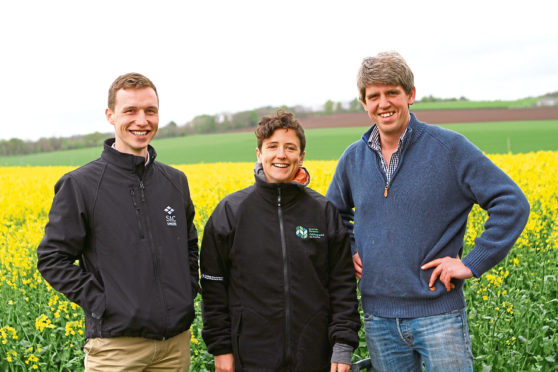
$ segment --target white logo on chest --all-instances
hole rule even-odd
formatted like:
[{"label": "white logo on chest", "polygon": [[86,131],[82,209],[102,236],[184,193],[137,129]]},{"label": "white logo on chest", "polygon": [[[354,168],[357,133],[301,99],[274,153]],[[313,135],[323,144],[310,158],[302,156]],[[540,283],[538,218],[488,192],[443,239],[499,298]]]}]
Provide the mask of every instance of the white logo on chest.
[{"label": "white logo on chest", "polygon": [[164,210],[164,213],[165,211],[167,215],[165,217],[166,222],[167,226],[177,226],[176,216],[174,215],[173,214],[174,210],[171,206],[167,206]]}]

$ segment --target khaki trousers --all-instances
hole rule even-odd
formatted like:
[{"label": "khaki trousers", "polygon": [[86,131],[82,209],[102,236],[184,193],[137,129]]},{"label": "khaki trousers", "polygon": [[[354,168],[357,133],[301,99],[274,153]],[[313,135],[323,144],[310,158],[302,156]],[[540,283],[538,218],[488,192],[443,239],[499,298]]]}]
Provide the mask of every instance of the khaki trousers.
[{"label": "khaki trousers", "polygon": [[186,331],[176,336],[163,341],[136,337],[96,338],[89,339],[84,347],[85,355],[84,364],[86,372],[157,371],[173,371],[188,372],[190,363],[190,331]]}]

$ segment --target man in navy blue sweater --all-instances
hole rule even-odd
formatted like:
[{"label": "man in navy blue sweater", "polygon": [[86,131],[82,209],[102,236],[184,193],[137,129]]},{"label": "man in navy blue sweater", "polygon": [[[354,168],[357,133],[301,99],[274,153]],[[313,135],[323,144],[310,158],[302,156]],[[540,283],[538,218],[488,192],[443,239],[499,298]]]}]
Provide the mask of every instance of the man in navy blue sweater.
[{"label": "man in navy blue sweater", "polygon": [[[353,233],[352,255],[361,294],[367,345],[376,371],[422,371],[423,364],[427,371],[472,371],[473,362],[462,289],[465,279],[480,276],[504,258],[522,231],[527,221],[530,207],[520,188],[476,147],[460,134],[420,122],[409,110],[415,99],[414,76],[404,59],[397,52],[386,52],[364,60],[359,71],[357,82],[361,101],[372,122],[372,126],[360,140],[349,146],[341,157],[326,195],[340,211],[346,224]],[[467,217],[474,204],[479,204],[489,215],[484,232],[475,239],[475,246],[466,256],[462,257]]]}]

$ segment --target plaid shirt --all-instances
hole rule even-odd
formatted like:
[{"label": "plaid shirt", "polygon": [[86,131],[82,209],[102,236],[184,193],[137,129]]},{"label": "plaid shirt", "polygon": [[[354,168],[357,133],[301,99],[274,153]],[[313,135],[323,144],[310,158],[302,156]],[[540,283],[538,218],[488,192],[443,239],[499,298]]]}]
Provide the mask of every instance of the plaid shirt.
[{"label": "plaid shirt", "polygon": [[381,151],[380,134],[378,129],[376,125],[373,126],[372,131],[368,141],[368,145],[370,148],[378,153],[381,161],[382,167],[386,175],[386,189],[390,183],[393,174],[399,163],[402,147],[405,142],[408,126],[404,132],[401,136],[398,143],[398,147],[392,155],[388,166],[383,156]]}]

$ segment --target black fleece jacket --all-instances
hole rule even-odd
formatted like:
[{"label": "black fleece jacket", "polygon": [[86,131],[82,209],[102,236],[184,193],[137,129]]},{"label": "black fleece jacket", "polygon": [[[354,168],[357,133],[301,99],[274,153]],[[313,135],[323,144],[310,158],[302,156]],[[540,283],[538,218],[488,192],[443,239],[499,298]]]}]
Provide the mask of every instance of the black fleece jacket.
[{"label": "black fleece jacket", "polygon": [[351,258],[349,236],[335,207],[322,195],[297,183],[266,183],[260,168],[256,167],[256,184],[230,195],[219,203],[205,227],[201,253],[202,310],[204,325],[202,335],[210,353],[216,355],[234,353],[235,369],[241,371],[329,371],[332,344],[339,343],[357,347],[360,322],[357,306],[355,277]]},{"label": "black fleece jacket", "polygon": [[[150,162],[146,167],[144,158],[119,152],[111,147],[115,139],[106,140],[104,150],[100,158],[65,175],[55,184],[55,194],[44,236],[38,248],[38,269],[52,287],[83,308],[85,313],[86,338],[128,336],[164,339],[178,334],[188,329],[194,318],[193,300],[198,290],[198,258],[197,233],[193,223],[194,210],[186,177],[182,172],[155,161],[156,151],[149,145]],[[79,266],[73,263],[79,259]]]}]

